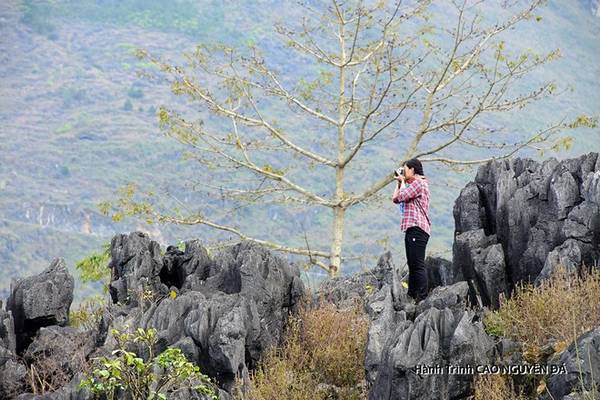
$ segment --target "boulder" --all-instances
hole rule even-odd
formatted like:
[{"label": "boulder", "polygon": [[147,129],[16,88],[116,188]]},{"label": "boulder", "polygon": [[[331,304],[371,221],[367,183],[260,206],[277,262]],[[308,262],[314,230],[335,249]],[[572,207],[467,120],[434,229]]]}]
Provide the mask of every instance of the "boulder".
[{"label": "boulder", "polygon": [[48,381],[52,381],[55,387],[69,383],[74,376],[86,367],[89,354],[94,350],[94,337],[87,332],[83,332],[71,327],[50,326],[41,328],[27,349],[23,357],[29,365],[35,365],[39,373],[44,376]]},{"label": "boulder", "polygon": [[453,270],[460,271],[460,276],[476,285],[477,287],[477,292],[481,297],[484,305],[497,308],[499,304],[499,299],[501,295],[506,295],[509,289],[502,246],[498,243],[495,235],[486,236],[483,229],[478,229],[459,234],[455,238],[453,249]]},{"label": "boulder", "polygon": [[11,294],[7,302],[7,309],[13,314],[16,339],[16,350],[19,355],[24,351],[40,328],[53,325],[65,326],[68,322],[70,308],[73,298],[74,278],[68,271],[62,258],[56,258],[47,269],[37,275],[18,280],[11,284]]},{"label": "boulder", "polygon": [[[315,295],[315,300],[321,300],[333,303],[342,308],[354,305],[357,302],[362,302],[368,299],[369,296],[377,292],[386,284],[391,287],[394,279],[398,279],[399,272],[392,262],[391,252],[385,252],[379,259],[375,267],[370,270],[346,276],[340,276],[330,279],[325,280],[319,287]],[[400,285],[397,281],[396,285]]]},{"label": "boulder", "polygon": [[476,312],[466,310],[457,318],[450,308],[439,309],[435,307],[430,307],[418,315],[414,321],[407,320],[401,321],[388,333],[377,372],[369,394],[369,399],[385,400],[390,399],[447,399],[465,397],[469,394],[472,375],[451,375],[444,369],[448,365],[459,365],[463,366],[490,363],[494,349],[494,343],[486,334]]},{"label": "boulder", "polygon": [[600,327],[595,327],[577,338],[566,350],[554,359],[549,361],[549,364],[560,365],[564,365],[567,373],[555,374],[548,377],[547,384],[547,391],[542,398],[544,400],[557,399],[561,399],[573,392],[591,391],[594,384],[598,391],[598,378],[600,375]]},{"label": "boulder", "polygon": [[[0,347],[12,353],[16,353],[16,338],[14,326],[14,321],[11,311],[4,311],[2,303],[0,300]],[[0,364],[1,366],[4,360],[0,359]]]},{"label": "boulder", "polygon": [[[600,258],[600,177],[598,153],[589,153],[577,158],[561,161],[551,158],[541,163],[527,158],[506,159],[490,162],[480,167],[474,180],[465,187],[455,202],[454,211],[456,234],[453,269],[455,273],[469,271],[463,277],[467,280],[476,275],[476,265],[488,280],[480,278],[476,281],[485,303],[495,307],[497,295],[503,292],[510,293],[515,284],[522,282],[539,282],[547,277],[558,259],[568,252],[571,258],[564,261],[583,263],[589,265],[598,265]],[[496,246],[495,250],[485,251],[489,246]],[[480,251],[479,261],[473,254]]]},{"label": "boulder", "polygon": [[[26,383],[29,378],[25,364],[17,359],[13,358],[12,355],[8,355],[2,367],[0,367],[0,398],[7,399],[14,398],[21,393],[23,393],[26,388]],[[0,348],[0,357],[6,356]]]},{"label": "boulder", "polygon": [[449,285],[463,280],[462,271],[453,268],[452,262],[441,257],[426,257],[425,261],[425,265],[428,275],[429,289],[432,290],[436,287]]},{"label": "boulder", "polygon": [[160,273],[163,266],[159,243],[151,240],[148,235],[140,232],[133,232],[128,235],[121,234],[113,237],[110,248],[111,260],[109,266],[111,270],[111,281],[109,285],[109,290],[113,303],[128,304],[132,306],[137,306],[146,291],[161,293]]},{"label": "boulder", "polygon": [[371,322],[369,326],[367,345],[365,356],[365,369],[368,382],[375,382],[380,366],[384,349],[389,335],[398,325],[407,320],[407,315],[405,311],[396,312],[390,287],[386,285],[373,297],[367,308]]},{"label": "boulder", "polygon": [[0,301],[0,398],[10,398],[22,391],[25,385],[27,375],[25,366],[16,354],[16,338],[14,328],[14,322],[11,311],[5,311]]},{"label": "boulder", "polygon": [[[123,329],[127,326],[157,329],[158,352],[170,346],[180,347],[189,359],[198,364],[203,372],[217,379],[224,390],[231,391],[237,376],[247,377],[249,369],[254,368],[264,351],[281,342],[288,315],[296,309],[305,293],[299,270],[263,247],[250,242],[243,242],[222,251],[211,258],[198,240],[185,242],[185,252],[171,245],[163,257],[160,253],[160,247],[145,234],[135,232],[128,235],[117,235],[112,242],[111,253],[114,257],[110,265],[112,270],[111,293],[113,300],[111,326]],[[110,351],[117,344],[109,334],[99,353]]]},{"label": "boulder", "polygon": [[460,233],[475,230],[483,229],[489,225],[487,218],[486,209],[483,197],[479,187],[475,182],[470,182],[461,190],[460,195],[461,201],[454,204],[453,213],[455,220],[455,232]]}]

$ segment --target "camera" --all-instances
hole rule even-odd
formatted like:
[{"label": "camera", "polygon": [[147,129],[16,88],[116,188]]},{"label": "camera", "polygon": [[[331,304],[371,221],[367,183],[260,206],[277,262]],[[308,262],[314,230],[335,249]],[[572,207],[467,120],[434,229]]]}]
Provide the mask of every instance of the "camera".
[{"label": "camera", "polygon": [[399,168],[394,171],[394,174],[397,178],[398,176],[402,176],[404,175],[404,171],[403,167],[401,167]]}]

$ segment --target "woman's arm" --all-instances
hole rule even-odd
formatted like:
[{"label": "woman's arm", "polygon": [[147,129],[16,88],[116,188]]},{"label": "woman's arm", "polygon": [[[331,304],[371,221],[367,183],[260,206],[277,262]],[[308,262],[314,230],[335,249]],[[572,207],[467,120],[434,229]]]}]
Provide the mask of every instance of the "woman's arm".
[{"label": "woman's arm", "polygon": [[398,181],[396,186],[392,197],[392,201],[397,204],[401,202],[398,200],[397,199],[398,196],[400,191],[406,187],[406,185],[404,181]]},{"label": "woman's arm", "polygon": [[423,187],[422,183],[420,179],[416,179],[411,185],[405,186],[403,181],[401,186],[396,188],[392,200],[395,203],[405,202],[409,200],[413,199],[417,197],[422,194]]}]

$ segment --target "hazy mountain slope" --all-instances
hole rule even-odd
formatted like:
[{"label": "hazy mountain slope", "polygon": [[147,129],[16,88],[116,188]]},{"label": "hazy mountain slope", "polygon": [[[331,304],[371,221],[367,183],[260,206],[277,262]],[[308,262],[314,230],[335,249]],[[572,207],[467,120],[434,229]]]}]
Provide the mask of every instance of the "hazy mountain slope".
[{"label": "hazy mountain slope", "polygon": [[[241,43],[250,38],[267,47],[277,65],[284,66],[286,61],[273,44],[270,25],[276,19],[297,20],[300,13],[296,8],[274,1],[242,2],[224,2],[97,1],[19,2],[11,0],[0,3],[0,218],[4,240],[0,241],[0,294],[7,289],[11,277],[43,269],[54,255],[65,254],[72,263],[116,232],[137,229],[149,229],[163,242],[172,242],[189,237],[224,238],[206,229],[151,227],[133,222],[118,225],[98,213],[96,202],[115,196],[115,190],[130,180],[142,182],[151,187],[181,188],[184,183],[203,176],[197,165],[180,163],[181,146],[159,135],[154,112],[159,105],[183,101],[172,97],[166,85],[137,78],[135,71],[144,66],[131,56],[131,50],[139,46],[173,59],[199,41],[225,40],[232,44]],[[559,112],[571,115],[600,112],[600,93],[598,81],[600,20],[592,15],[584,3],[552,1],[541,13],[542,21],[537,25],[529,23],[523,31],[511,33],[521,48],[533,47],[545,50],[561,47],[564,58],[546,68],[539,80],[552,79],[575,86],[576,90],[552,105],[545,104],[520,116],[508,115],[489,122],[522,132],[541,126]],[[400,254],[397,211],[392,204],[385,202],[375,209],[357,209],[349,215],[347,242],[356,250],[375,258],[387,245]],[[452,241],[452,203],[462,185],[472,177],[472,170],[459,175],[439,169],[428,171],[432,184],[432,218],[436,229],[429,248],[430,253],[447,251]],[[281,238],[304,239],[293,214],[275,206],[237,213],[244,229],[261,236],[265,227]],[[396,141],[393,145],[378,148],[362,161],[376,174],[391,168],[402,142]],[[562,159],[600,148],[597,131],[580,131],[572,149],[559,155]],[[316,231],[310,239],[317,243],[328,234],[330,216],[326,214],[303,214],[300,218]],[[287,65],[286,72],[302,71],[304,65]],[[361,171],[355,171],[358,186]]]}]

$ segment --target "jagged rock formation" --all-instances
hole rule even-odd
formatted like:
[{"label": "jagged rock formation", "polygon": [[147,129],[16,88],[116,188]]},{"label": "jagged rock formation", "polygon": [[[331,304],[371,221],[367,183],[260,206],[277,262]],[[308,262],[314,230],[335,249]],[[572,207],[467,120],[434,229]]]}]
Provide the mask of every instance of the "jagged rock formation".
[{"label": "jagged rock formation", "polygon": [[7,310],[11,311],[14,321],[16,337],[16,350],[19,354],[28,346],[34,336],[41,327],[54,325],[63,326],[67,324],[69,311],[73,298],[74,279],[67,270],[63,259],[57,257],[45,271],[38,275],[18,280],[11,288],[11,294],[7,302]]},{"label": "jagged rock formation", "polygon": [[2,306],[2,302],[0,302],[0,383],[0,398],[6,398],[13,393],[18,393],[23,389],[25,378],[27,373],[25,365],[19,361],[16,355],[16,343],[17,339],[15,333],[13,316],[11,311],[5,311]]},{"label": "jagged rock formation", "polygon": [[[558,399],[573,399],[578,398],[576,393],[593,390],[594,385],[598,391],[598,378],[600,375],[600,326],[587,332],[582,335],[563,352],[556,355],[548,364],[560,365],[564,365],[568,373],[552,375],[548,380],[547,386],[548,390],[541,399],[543,400]],[[588,398],[593,398],[591,392]]]},{"label": "jagged rock formation", "polygon": [[[462,365],[489,364],[495,358],[495,343],[485,332],[481,321],[482,311],[470,309],[469,304],[476,304],[476,292],[465,280],[448,286],[441,284],[433,290],[425,300],[416,305],[408,298],[407,290],[400,285],[400,273],[393,263],[389,252],[381,257],[373,270],[348,277],[341,277],[325,282],[318,291],[318,297],[323,297],[343,307],[351,304],[357,300],[364,300],[371,321],[366,352],[365,367],[370,388],[369,399],[385,400],[392,399],[445,399],[466,397],[470,392],[471,376],[433,374],[418,376],[415,370],[418,365]],[[448,264],[438,259],[428,258],[425,263],[436,271],[438,267]]]},{"label": "jagged rock formation", "polygon": [[[27,377],[27,371],[26,366],[20,357],[31,344],[36,342],[39,331],[50,326],[60,329],[68,323],[68,316],[73,297],[74,280],[67,270],[63,259],[57,258],[52,262],[48,268],[38,275],[18,280],[11,285],[11,294],[7,301],[6,310],[0,309],[0,398],[7,398],[24,390]],[[49,355],[51,350],[43,350],[45,354]],[[63,358],[65,348],[61,350]]]},{"label": "jagged rock formation", "polygon": [[[454,207],[456,230],[452,261],[436,258],[426,258],[431,290],[427,298],[415,306],[401,283],[402,273],[395,267],[389,252],[383,255],[372,271],[325,281],[315,296],[343,307],[362,299],[371,320],[365,362],[370,399],[467,399],[472,393],[472,374],[428,373],[418,368],[472,365],[523,362],[520,344],[487,336],[482,324],[483,306],[497,307],[500,295],[509,295],[518,281],[542,282],[561,263],[575,273],[582,264],[597,265],[600,254],[600,157],[594,152],[573,160],[536,162],[524,159],[488,163],[480,168],[474,182],[465,186]],[[5,311],[0,309],[0,397],[24,390],[27,371],[25,362],[39,359],[62,368],[71,380],[47,399],[85,399],[87,395],[77,388],[78,361],[110,353],[116,345],[109,328],[137,327],[157,329],[158,352],[172,345],[179,348],[206,373],[220,381],[222,399],[229,399],[236,375],[245,378],[267,348],[280,343],[289,311],[293,311],[306,291],[297,270],[258,245],[243,242],[211,257],[198,241],[187,241],[184,252],[171,245],[163,255],[159,245],[143,233],[114,236],[111,245],[110,305],[97,329],[83,334],[67,325],[74,281],[58,258],[40,275],[15,282]],[[597,328],[579,337],[575,344],[548,361],[567,365],[568,374],[548,378],[548,389],[554,399],[575,399],[582,386],[589,388],[600,373],[600,333]],[[75,358],[67,348],[80,349]],[[40,398],[25,393],[20,399]]]},{"label": "jagged rock formation", "polygon": [[538,283],[549,275],[560,263],[572,270],[577,270],[582,264],[598,266],[600,257],[600,159],[597,153],[589,153],[578,158],[561,161],[551,158],[541,163],[528,159],[517,159],[497,161],[481,166],[474,181],[465,187],[456,201],[454,211],[456,229],[453,256],[452,270],[447,272],[456,281],[464,279],[473,280],[485,304],[496,308],[500,293],[508,294],[516,283],[525,281]]},{"label": "jagged rock formation", "polygon": [[[321,291],[330,294],[330,299],[343,306],[357,299],[364,299],[371,319],[365,363],[370,390],[369,400],[410,399],[465,399],[471,395],[473,374],[448,374],[444,366],[468,366],[498,364],[513,365],[523,362],[519,344],[506,339],[497,340],[487,335],[482,324],[483,306],[497,308],[500,295],[510,295],[515,284],[522,281],[539,282],[548,277],[559,263],[576,272],[584,264],[597,266],[600,255],[600,158],[596,152],[575,159],[559,162],[553,159],[540,163],[525,158],[493,162],[480,167],[475,180],[465,187],[456,201],[454,211],[456,230],[452,261],[428,258],[426,262],[432,289],[428,297],[415,306],[400,283],[400,273],[393,263],[389,254],[383,255],[374,271],[329,281],[322,286]],[[580,353],[575,352],[573,345],[559,356],[560,362],[568,365],[569,374],[553,376],[547,386],[556,399],[575,399],[567,396],[573,391],[581,391],[576,386],[576,356],[589,351],[593,354],[583,372],[585,384],[589,389],[592,376],[599,376],[598,329],[578,338]],[[419,371],[418,366],[439,367],[438,371]]]},{"label": "jagged rock formation", "polygon": [[[110,287],[113,303],[122,304],[127,313],[113,321],[115,325],[127,325],[158,329],[159,342],[163,347],[174,345],[181,347],[189,358],[207,369],[227,387],[233,384],[236,374],[245,376],[248,366],[253,367],[264,350],[280,342],[287,314],[297,303],[304,292],[304,286],[299,276],[299,271],[261,247],[248,242],[239,244],[224,251],[213,260],[197,241],[187,242],[185,253],[172,248],[163,258],[160,254],[158,244],[140,232],[127,235],[118,235],[113,240],[111,249],[113,278]],[[147,310],[140,298],[147,292],[165,299],[148,305]],[[173,299],[166,295],[172,290],[180,293]]]},{"label": "jagged rock formation", "polygon": [[[27,361],[35,360],[61,366],[73,380],[48,398],[86,398],[85,393],[77,388],[79,363],[91,357],[109,354],[117,345],[108,328],[136,327],[157,329],[157,353],[172,346],[180,348],[189,359],[199,365],[204,373],[218,379],[221,386],[220,399],[228,399],[236,376],[247,377],[249,368],[253,368],[265,350],[280,343],[289,312],[293,311],[305,292],[298,270],[260,246],[244,241],[211,258],[198,241],[187,242],[183,252],[171,246],[163,256],[158,244],[142,233],[134,232],[128,235],[116,235],[111,242],[111,262],[112,278],[110,284],[111,303],[97,330],[83,333],[65,326],[72,297],[73,279],[64,268],[64,262],[56,261],[42,274],[19,281],[12,290],[7,312],[0,313],[0,354],[7,354],[7,361],[0,361],[0,391],[15,393],[24,386],[25,365],[18,360],[17,353]],[[18,381],[19,387],[9,384]]]}]

